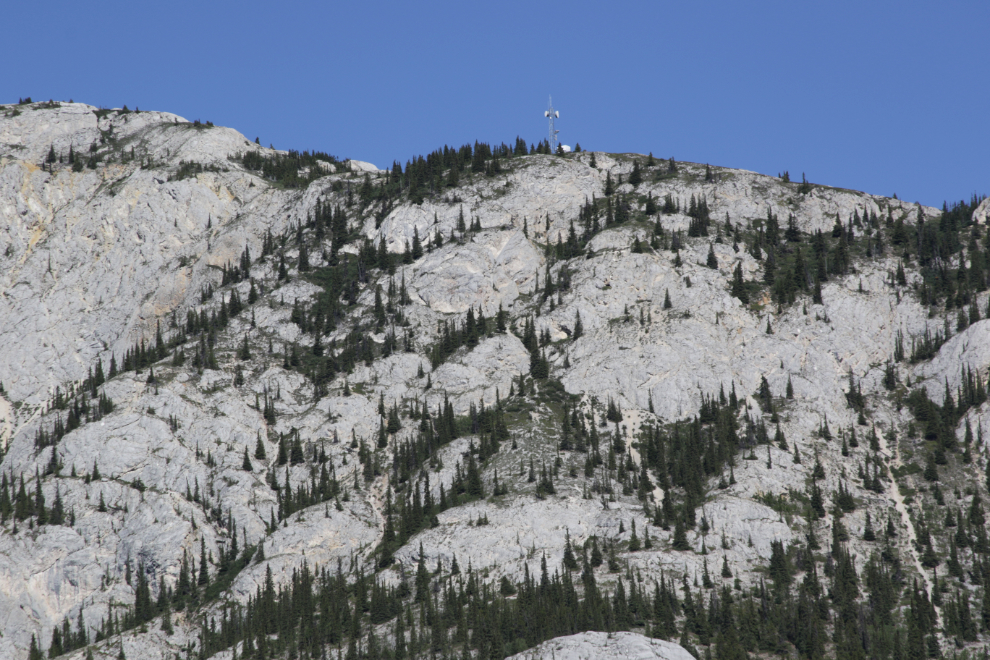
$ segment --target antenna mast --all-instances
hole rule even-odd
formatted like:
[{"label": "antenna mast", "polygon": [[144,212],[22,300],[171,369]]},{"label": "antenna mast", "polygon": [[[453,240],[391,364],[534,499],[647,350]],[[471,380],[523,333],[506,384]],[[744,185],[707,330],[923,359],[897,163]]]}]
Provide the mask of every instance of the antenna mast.
[{"label": "antenna mast", "polygon": [[557,134],[559,131],[555,130],[554,123],[555,118],[559,118],[559,112],[555,111],[552,105],[552,97],[550,97],[549,102],[548,109],[544,114],[549,120],[549,137],[548,142],[551,154],[556,153],[557,139]]}]

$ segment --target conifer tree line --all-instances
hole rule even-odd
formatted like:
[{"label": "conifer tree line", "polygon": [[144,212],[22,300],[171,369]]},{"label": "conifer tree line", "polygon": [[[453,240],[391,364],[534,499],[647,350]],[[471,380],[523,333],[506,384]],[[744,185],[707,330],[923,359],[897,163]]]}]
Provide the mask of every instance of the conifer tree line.
[{"label": "conifer tree line", "polygon": [[[419,155],[407,161],[404,168],[397,160],[374,184],[369,175],[365,175],[357,191],[362,209],[374,204],[380,205],[381,209],[376,215],[379,224],[402,195],[406,195],[412,203],[422,203],[426,196],[435,196],[450,188],[457,188],[462,176],[493,176],[502,172],[502,161],[532,153],[550,154],[549,144],[544,140],[538,145],[528,145],[518,136],[513,146],[502,144],[495,146],[479,141],[456,148],[445,145],[425,156]],[[338,159],[326,153],[290,151],[286,154],[263,155],[255,150],[232,157],[246,168],[257,172],[274,183],[289,188],[304,188],[313,181],[326,175],[318,161],[324,161],[331,164],[341,164]],[[348,199],[354,194],[349,183],[337,182],[346,187]],[[306,174],[299,172],[308,167]]]},{"label": "conifer tree line", "polygon": [[430,352],[430,360],[434,369],[436,368],[463,346],[470,348],[476,347],[480,339],[493,336],[493,332],[504,334],[507,329],[506,323],[508,315],[501,307],[493,319],[487,319],[480,305],[476,313],[474,307],[469,308],[462,323],[446,320],[438,322],[437,336],[438,340]]},{"label": "conifer tree line", "polygon": [[[212,172],[216,173],[229,171],[227,169],[215,164],[205,164],[198,162],[181,160],[175,172],[169,175],[168,181],[180,181],[187,178],[193,178],[198,174],[206,172]],[[150,156],[144,156],[141,161],[141,166],[150,168],[156,165]],[[121,162],[124,163],[134,160],[133,148],[130,157],[126,156],[126,152],[121,154]],[[73,168],[78,170],[82,168],[80,168]]]},{"label": "conifer tree line", "polygon": [[[831,234],[817,230],[808,236],[798,229],[796,217],[791,213],[784,228],[772,209],[768,209],[766,218],[751,222],[752,229],[746,230],[726,216],[724,223],[712,223],[705,198],[691,200],[688,210],[690,218],[688,236],[708,236],[714,224],[717,232],[715,243],[731,241],[734,251],[746,250],[763,265],[762,282],[745,282],[738,263],[732,279],[732,294],[747,303],[756,288],[767,287],[778,306],[793,304],[799,294],[810,295],[813,303],[822,304],[821,286],[831,278],[850,274],[854,259],[876,259],[892,254],[900,257],[896,272],[889,273],[889,285],[901,291],[908,283],[904,266],[916,263],[921,278],[911,286],[923,304],[930,307],[932,317],[942,305],[946,316],[945,329],[912,339],[912,356],[915,361],[931,357],[951,334],[949,313],[958,309],[952,323],[959,332],[990,313],[990,300],[985,305],[977,295],[987,289],[990,265],[990,237],[972,222],[972,212],[983,198],[974,196],[970,201],[946,205],[937,220],[926,219],[918,206],[919,224],[908,224],[903,211],[895,221],[893,207],[887,207],[886,214],[856,209],[848,219],[837,218]],[[675,252],[675,266],[680,264],[679,250],[683,241],[678,233],[667,235],[658,216],[649,247],[636,239],[633,252],[667,249]],[[645,208],[661,215],[681,212],[680,203],[668,193],[661,207],[649,196]]]},{"label": "conifer tree line", "polygon": [[[831,277],[848,274],[854,255],[869,258],[885,257],[889,251],[901,259],[896,272],[890,275],[890,285],[907,285],[903,264],[917,260],[922,282],[915,288],[923,305],[934,307],[944,302],[946,311],[957,308],[973,308],[975,320],[979,318],[979,308],[974,306],[976,293],[987,290],[987,266],[990,261],[990,244],[985,233],[981,242],[979,228],[972,224],[972,213],[981,199],[975,196],[971,201],[945,205],[938,221],[926,219],[918,206],[918,223],[908,226],[903,213],[895,220],[892,207],[887,207],[886,218],[873,211],[856,211],[846,220],[837,217],[830,236],[819,230],[810,236],[810,250],[806,252],[802,245],[805,241],[793,215],[789,216],[786,230],[781,232],[779,218],[770,209],[748,249],[764,266],[764,282],[773,292],[775,301],[781,304],[793,303],[797,293],[810,292],[816,302],[820,302],[820,285]],[[971,314],[967,314],[958,324],[965,327]]]},{"label": "conifer tree line", "polygon": [[[40,165],[44,171],[53,172],[56,165],[67,164],[75,173],[82,172],[84,167],[95,170],[100,162],[108,163],[117,162],[124,164],[138,162],[140,168],[148,169],[162,167],[163,163],[157,160],[144,149],[144,153],[139,153],[130,141],[122,141],[114,134],[112,126],[108,131],[101,131],[100,139],[89,144],[87,156],[77,150],[75,144],[70,144],[68,152],[61,151],[57,152],[52,144]],[[225,172],[229,170],[218,165],[189,162],[182,160],[174,173],[169,176],[170,181],[181,180],[202,172]],[[141,112],[137,109],[131,110],[126,105],[120,110],[103,109],[93,110],[93,114],[100,118],[110,115],[124,115]],[[178,120],[174,123],[184,129],[206,130],[214,127],[213,122],[196,120],[179,124]],[[51,100],[38,105],[39,108],[58,108],[60,104]],[[230,156],[230,160],[240,160],[240,156]],[[320,158],[333,158],[324,154],[320,154]],[[15,116],[20,112],[15,109]],[[256,153],[251,155],[261,158]],[[130,144],[129,150],[125,144]],[[82,149],[86,145],[79,145]]]},{"label": "conifer tree line", "polygon": [[[115,409],[114,401],[105,393],[103,386],[108,377],[104,373],[102,361],[98,360],[95,369],[89,369],[87,378],[78,386],[74,383],[69,385],[66,392],[57,386],[51,400],[46,404],[41,423],[35,433],[34,444],[36,452],[40,452],[49,447],[55,447],[65,435],[87,423],[98,421]],[[58,474],[63,466],[56,450],[52,449],[44,474]],[[50,430],[46,425],[44,420],[54,415]],[[116,375],[115,364],[112,362],[110,378]],[[2,514],[3,506],[0,502],[0,517],[5,518]],[[60,412],[65,410],[66,414],[64,420]]]},{"label": "conifer tree line", "polygon": [[[274,153],[269,155],[254,151],[247,151],[231,157],[234,160],[238,161],[247,169],[259,172],[265,178],[286,188],[306,188],[312,181],[327,175],[321,165],[320,160],[335,166],[341,162],[335,157],[325,152],[289,150],[286,154]],[[300,174],[301,169],[308,169],[308,173]]]},{"label": "conifer tree line", "polygon": [[[942,404],[938,405],[930,399],[926,389],[922,387],[912,390],[906,399],[907,404],[920,430],[921,437],[925,440],[934,442],[936,459],[939,464],[946,464],[944,452],[954,453],[959,451],[959,443],[956,436],[956,430],[970,409],[981,405],[987,401],[987,390],[985,382],[981,375],[964,365],[961,369],[961,382],[954,395],[946,380]],[[967,418],[966,423],[967,432],[965,438],[962,459],[966,464],[972,463],[971,446],[973,439],[972,429]]]},{"label": "conifer tree line", "polygon": [[16,532],[17,523],[27,521],[30,528],[46,525],[62,525],[75,526],[75,512],[65,508],[60,492],[58,488],[53,502],[48,503],[42,490],[42,475],[37,469],[34,475],[33,484],[26,482],[22,472],[17,479],[11,470],[0,475],[0,524],[4,524],[9,520],[13,520],[13,527]]},{"label": "conifer tree line", "polygon": [[[459,652],[485,657],[501,657],[530,648],[549,638],[585,630],[611,631],[643,628],[656,637],[682,640],[692,649],[689,637],[697,634],[707,644],[716,643],[723,652],[741,651],[746,641],[730,628],[745,610],[732,606],[734,599],[724,586],[721,592],[701,588],[665,577],[650,583],[631,571],[619,576],[612,594],[598,586],[594,569],[604,561],[597,543],[575,549],[567,544],[574,567],[551,575],[543,556],[539,577],[531,575],[527,564],[524,577],[516,584],[504,577],[497,587],[484,581],[469,567],[463,571],[456,562],[429,568],[421,552],[414,579],[390,588],[351,560],[346,572],[340,559],[335,570],[304,566],[294,571],[290,584],[276,588],[271,571],[245,606],[224,605],[217,616],[200,616],[200,638],[184,657],[205,658],[227,648],[237,647],[241,658],[311,657],[382,658],[453,657]],[[115,615],[101,623],[95,642],[161,615],[171,628],[171,612],[189,608],[213,587],[209,578],[196,577],[195,562],[184,560],[178,587],[153,600],[142,566],[138,571],[139,605],[121,617]],[[85,645],[85,635],[65,624],[53,634],[53,647],[65,651]],[[752,627],[762,633],[764,627],[751,614]],[[31,657],[43,657],[33,641]],[[248,547],[241,556],[249,559],[256,549]],[[705,591],[712,591],[706,607]]]},{"label": "conifer tree line", "polygon": [[[740,273],[734,274],[733,295],[747,300],[755,288],[766,285],[779,305],[792,304],[800,293],[810,294],[814,303],[821,303],[821,285],[832,277],[849,274],[853,257],[879,258],[902,245],[908,246],[901,254],[906,259],[912,259],[908,233],[921,230],[919,262],[925,281],[920,290],[923,301],[931,301],[930,287],[952,287],[947,281],[964,282],[971,292],[985,290],[990,244],[985,239],[978,244],[979,231],[972,231],[968,258],[964,252],[954,260],[966,267],[953,269],[952,246],[961,244],[958,238],[947,238],[944,234],[972,224],[969,215],[982,198],[976,197],[968,203],[961,202],[945,209],[936,231],[930,222],[928,230],[906,225],[903,216],[894,221],[892,206],[887,208],[886,218],[882,220],[875,211],[855,210],[846,222],[838,218],[830,235],[818,230],[809,236],[799,230],[796,217],[791,213],[784,227],[772,209],[768,209],[766,218],[752,222],[752,229],[746,230],[726,217],[724,223],[713,222],[706,197],[692,194],[684,210],[690,218],[687,237],[709,236],[715,228],[717,244],[731,240],[735,252],[743,248],[763,264],[763,282],[745,283]],[[639,217],[657,215],[649,245],[635,239],[632,252],[667,249],[675,252],[677,267],[683,240],[681,234],[666,232],[660,219],[663,215],[682,212],[681,202],[668,193],[661,204],[648,193],[641,216],[630,196],[618,194],[609,173],[603,198],[588,200],[579,212],[577,228],[573,220],[567,235],[546,236],[546,252],[549,260],[564,260],[582,255],[589,239],[604,228]],[[964,290],[961,304],[969,305],[970,312],[958,315],[960,328],[982,317],[978,306]],[[902,263],[896,278],[891,274],[891,283],[905,284]],[[932,253],[940,253],[938,268],[933,267]],[[717,267],[717,261],[709,256],[709,267]]]},{"label": "conifer tree line", "polygon": [[[916,262],[923,280],[915,288],[923,304],[934,307],[944,302],[946,311],[959,308],[955,326],[960,330],[990,313],[990,301],[984,311],[974,295],[987,289],[990,265],[990,237],[972,224],[972,213],[984,197],[974,196],[970,201],[944,205],[939,219],[926,221],[918,206],[919,224],[908,225],[903,213],[895,221],[892,206],[883,218],[874,211],[856,210],[845,221],[837,217],[831,234],[817,231],[808,236],[797,228],[797,218],[791,213],[784,228],[772,209],[768,209],[766,218],[752,223],[754,228],[744,232],[742,226],[726,217],[723,224],[713,223],[706,198],[691,195],[686,211],[690,219],[687,237],[709,236],[715,224],[718,244],[730,239],[736,252],[743,248],[763,264],[763,283],[745,283],[740,271],[734,275],[732,294],[747,302],[754,286],[768,286],[774,301],[781,305],[794,304],[797,294],[810,294],[814,303],[822,303],[821,285],[833,277],[849,274],[853,258],[881,258],[892,252],[902,258],[895,273],[890,274],[890,285],[907,285],[904,264]],[[614,192],[610,173],[606,182],[604,201],[594,198],[582,207],[578,220],[585,230],[579,236],[572,225],[566,242],[560,235],[548,255],[559,260],[581,255],[588,240],[601,229],[630,219],[630,202]],[[645,200],[644,215],[658,215],[648,247],[635,238],[632,252],[667,249],[678,253],[683,240],[678,233],[667,235],[659,217],[682,212],[681,202],[668,193],[660,206],[650,193]],[[925,355],[934,354],[940,344],[938,339],[930,340]]]}]

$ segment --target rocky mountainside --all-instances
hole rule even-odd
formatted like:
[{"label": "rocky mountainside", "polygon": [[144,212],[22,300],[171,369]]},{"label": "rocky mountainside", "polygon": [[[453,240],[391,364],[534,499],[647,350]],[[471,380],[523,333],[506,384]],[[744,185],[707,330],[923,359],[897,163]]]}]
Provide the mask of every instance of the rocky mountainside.
[{"label": "rocky mountainside", "polygon": [[988,200],[977,198],[940,209],[816,184],[635,154],[550,154],[545,146],[469,144],[382,169],[320,153],[275,151],[228,129],[170,114],[48,102],[0,107],[0,656],[93,658],[528,657],[902,657],[982,648],[990,627],[990,547],[984,527],[988,366],[990,361]]}]

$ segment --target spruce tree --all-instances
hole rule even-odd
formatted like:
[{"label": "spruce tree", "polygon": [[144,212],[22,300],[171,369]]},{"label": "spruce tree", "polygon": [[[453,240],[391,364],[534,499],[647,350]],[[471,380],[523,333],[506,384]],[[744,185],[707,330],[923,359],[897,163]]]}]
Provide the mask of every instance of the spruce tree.
[{"label": "spruce tree", "polygon": [[864,527],[863,540],[866,541],[871,542],[876,540],[876,535],[872,524],[872,520],[869,512],[867,510],[865,523]]},{"label": "spruce tree", "polygon": [[412,246],[412,259],[417,260],[422,257],[424,253],[421,240],[418,233],[418,227],[414,227],[414,234]]},{"label": "spruce tree", "polygon": [[672,549],[680,551],[690,550],[690,546],[687,541],[685,527],[682,519],[678,518],[675,524],[675,528],[672,543]]},{"label": "spruce tree", "polygon": [[201,537],[201,551],[199,573],[198,572],[197,584],[202,587],[208,586],[209,582],[208,563],[205,544],[205,537]]},{"label": "spruce tree", "polygon": [[648,216],[656,215],[658,208],[656,202],[652,196],[652,191],[648,195],[645,205],[644,213]]},{"label": "spruce tree", "polygon": [[636,526],[635,519],[633,519],[632,524],[632,529],[631,536],[629,544],[629,551],[634,552],[639,551],[641,547],[639,539],[636,532]]},{"label": "spruce tree", "polygon": [[304,463],[305,459],[300,437],[297,431],[291,447],[289,460],[291,465],[298,465]]},{"label": "spruce tree", "polygon": [[32,635],[29,650],[28,660],[43,660],[44,657],[38,645],[36,637],[33,633]]},{"label": "spruce tree", "polygon": [[573,571],[577,570],[579,566],[574,554],[569,534],[569,530],[565,531],[566,537],[565,547],[563,559],[563,566],[569,571]]},{"label": "spruce tree", "polygon": [[633,162],[633,168],[628,181],[634,187],[639,185],[642,181],[642,176],[638,160]]},{"label": "spruce tree", "polygon": [[741,262],[738,262],[733,272],[733,278],[731,288],[731,295],[739,299],[744,304],[749,304],[749,297],[744,285]]},{"label": "spruce tree", "polygon": [[939,480],[939,476],[934,455],[930,451],[926,458],[926,462],[923,474],[924,480],[931,482],[936,482]]}]

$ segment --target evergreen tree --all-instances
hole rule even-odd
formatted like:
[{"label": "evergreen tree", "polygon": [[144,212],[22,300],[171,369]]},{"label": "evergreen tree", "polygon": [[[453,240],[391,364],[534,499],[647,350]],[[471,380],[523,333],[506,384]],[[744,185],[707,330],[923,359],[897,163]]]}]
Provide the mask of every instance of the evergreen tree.
[{"label": "evergreen tree", "polygon": [[641,545],[639,539],[636,532],[635,518],[632,522],[632,529],[631,536],[629,544],[629,552],[635,552],[641,549]]},{"label": "evergreen tree", "polygon": [[658,212],[658,208],[655,200],[652,196],[652,191],[648,195],[645,205],[644,213],[648,216],[653,216]]},{"label": "evergreen tree", "polygon": [[706,263],[707,268],[716,269],[718,268],[718,261],[716,256],[714,252],[713,246],[710,242]]},{"label": "evergreen tree", "polygon": [[32,634],[29,650],[28,660],[43,660],[44,657],[38,645],[37,640],[34,634]]},{"label": "evergreen tree", "polygon": [[298,260],[298,270],[301,272],[306,272],[310,270],[309,258],[309,254],[307,246],[306,247],[305,243],[300,246]]},{"label": "evergreen tree", "polygon": [[866,541],[871,542],[876,540],[876,537],[872,522],[871,517],[869,512],[866,512],[866,518],[864,527],[863,540]]},{"label": "evergreen tree", "polygon": [[199,571],[197,579],[197,584],[201,587],[206,587],[209,583],[208,564],[205,543],[205,537],[201,537],[201,550]]},{"label": "evergreen tree", "polygon": [[304,463],[305,459],[300,437],[297,431],[291,446],[289,459],[290,465],[298,465]]},{"label": "evergreen tree", "polygon": [[633,165],[632,171],[630,174],[628,181],[633,187],[637,186],[642,183],[642,176],[638,160],[634,160]]},{"label": "evergreen tree", "polygon": [[579,567],[577,560],[574,553],[569,535],[569,530],[565,531],[566,539],[563,562],[564,567],[569,571],[576,571]]},{"label": "evergreen tree", "polygon": [[425,564],[425,554],[423,550],[422,542],[420,543],[419,558],[415,580],[415,602],[426,602],[429,598],[429,590],[430,576]]},{"label": "evergreen tree", "polygon": [[733,278],[731,288],[731,295],[739,299],[744,304],[749,304],[749,298],[748,293],[745,288],[741,266],[741,262],[738,262],[733,272]]},{"label": "evergreen tree", "polygon": [[675,524],[675,528],[672,543],[672,549],[680,551],[689,550],[690,548],[686,536],[686,531],[683,522],[679,517]]},{"label": "evergreen tree", "polygon": [[418,233],[418,227],[414,227],[414,234],[412,246],[412,257],[415,261],[422,257],[424,253],[422,243],[420,237]]}]

